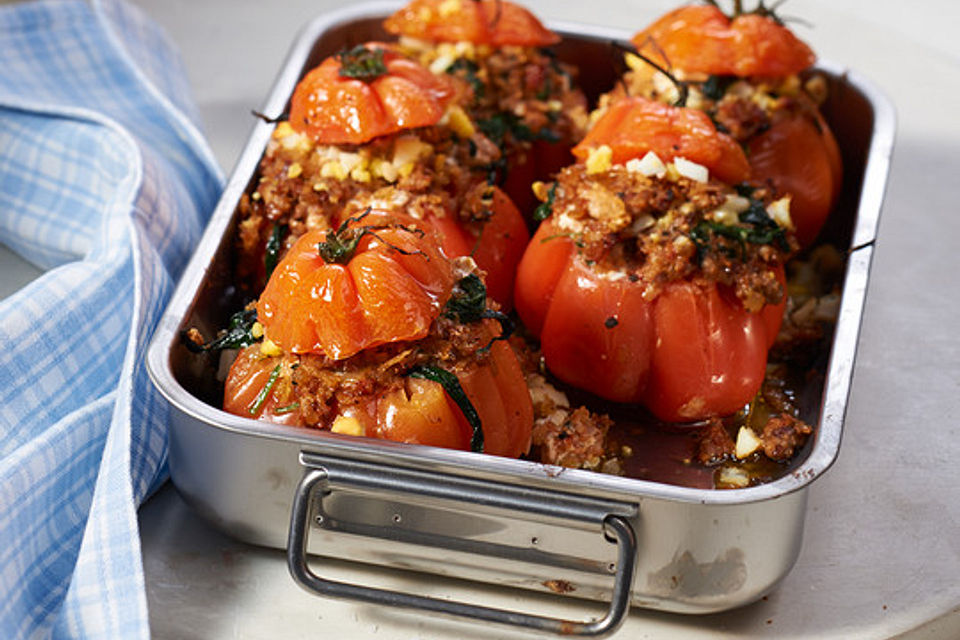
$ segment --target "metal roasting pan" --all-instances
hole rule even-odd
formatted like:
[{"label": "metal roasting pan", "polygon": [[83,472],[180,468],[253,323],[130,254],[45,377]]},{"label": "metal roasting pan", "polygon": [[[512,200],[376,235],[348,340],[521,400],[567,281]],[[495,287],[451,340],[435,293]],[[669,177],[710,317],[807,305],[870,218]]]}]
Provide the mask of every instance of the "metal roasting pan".
[{"label": "metal roasting pan", "polygon": [[[170,403],[170,471],[178,491],[198,513],[240,540],[286,550],[292,575],[304,588],[324,595],[413,608],[556,633],[598,636],[614,631],[631,605],[688,614],[722,611],[755,601],[771,590],[790,570],[800,550],[809,485],[832,465],[838,453],[875,236],[893,145],[895,118],[890,102],[865,79],[837,64],[818,63],[831,88],[825,114],[842,147],[846,174],[843,195],[824,235],[838,247],[849,248],[838,321],[822,388],[816,388],[812,442],[789,474],[771,483],[738,490],[705,490],[458,451],[347,436],[257,422],[219,411],[221,386],[216,379],[216,363],[190,353],[180,344],[179,331],[192,325],[211,336],[240,305],[230,284],[235,211],[240,197],[250,185],[273,126],[257,121],[202,239],[152,339],[146,362],[152,380]],[[325,580],[307,565],[306,553],[509,586],[565,593],[611,603],[602,620],[569,621]],[[283,113],[298,78],[325,57],[362,41],[387,39],[379,24],[398,5],[373,1],[326,14],[308,24],[294,44],[262,111],[272,117]],[[557,55],[580,66],[585,92],[594,95],[612,86],[614,78],[610,40],[627,40],[632,33],[606,28],[550,23],[564,38]]]}]

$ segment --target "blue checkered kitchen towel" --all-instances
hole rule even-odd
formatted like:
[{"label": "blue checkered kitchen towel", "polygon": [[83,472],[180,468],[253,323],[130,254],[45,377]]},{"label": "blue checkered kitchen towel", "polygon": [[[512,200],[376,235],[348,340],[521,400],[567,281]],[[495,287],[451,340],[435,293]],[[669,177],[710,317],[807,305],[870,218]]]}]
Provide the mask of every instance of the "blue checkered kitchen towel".
[{"label": "blue checkered kitchen towel", "polygon": [[147,379],[143,359],[146,342],[221,190],[222,176],[198,129],[181,64],[162,34],[134,8],[115,0],[44,0],[0,6],[0,241],[46,271],[41,277],[0,303],[0,639],[62,637],[125,639],[149,637],[136,511],[142,500],[166,478],[166,407]]}]

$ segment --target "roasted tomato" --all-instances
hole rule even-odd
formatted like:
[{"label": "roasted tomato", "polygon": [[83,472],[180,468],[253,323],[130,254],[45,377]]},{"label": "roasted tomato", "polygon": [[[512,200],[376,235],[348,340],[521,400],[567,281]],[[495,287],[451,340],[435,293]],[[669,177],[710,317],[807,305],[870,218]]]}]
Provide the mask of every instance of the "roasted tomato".
[{"label": "roasted tomato", "polygon": [[477,274],[464,272],[464,264],[452,262],[439,250],[439,238],[430,227],[409,218],[378,211],[351,219],[330,233],[312,232],[302,236],[276,269],[257,305],[261,342],[244,349],[233,364],[225,388],[224,408],[232,413],[273,422],[331,429],[335,432],[478,451],[514,457],[528,451],[532,421],[532,405],[517,358],[509,344],[500,340],[496,319],[505,317],[486,306],[486,290]]},{"label": "roasted tomato", "polygon": [[455,93],[455,86],[443,77],[432,74],[425,68],[383,45],[367,44],[329,58],[308,73],[298,84],[291,100],[290,123],[293,128],[321,144],[358,144],[405,129],[437,124]]},{"label": "roasted tomato", "polygon": [[414,0],[386,20],[384,26],[388,32],[434,42],[457,42],[461,41],[498,47],[508,45],[531,47],[542,47],[558,43],[560,38],[548,29],[528,10],[511,2],[500,0]]},{"label": "roasted tomato", "polygon": [[[417,376],[416,369],[391,372],[389,359],[355,356],[317,373],[316,358],[308,355],[265,355],[259,343],[241,350],[231,368],[225,385],[224,410],[233,414],[279,424],[324,428],[339,433],[456,449],[481,451],[493,455],[516,457],[529,450],[533,413],[530,397],[517,357],[506,342],[489,343],[497,334],[489,325],[476,331],[490,346],[489,353],[481,359],[464,358],[451,371],[476,414],[483,444],[479,447],[474,427],[461,405],[437,381]],[[361,393],[357,393],[358,382],[369,386]]]},{"label": "roasted tomato", "polygon": [[587,122],[586,98],[575,85],[576,69],[560,61],[545,47],[559,42],[560,37],[546,29],[529,11],[512,3],[499,0],[416,0],[385,20],[386,31],[406,37],[399,44],[412,56],[438,74],[458,78],[470,89],[472,98],[466,108],[473,125],[500,147],[502,157],[489,169],[524,214],[530,216],[536,203],[530,191],[532,181],[545,179],[570,162],[569,148],[583,136]]},{"label": "roasted tomato", "polygon": [[[518,274],[516,308],[526,326],[539,337],[547,368],[564,382],[616,402],[644,404],[656,417],[669,422],[684,422],[729,414],[743,407],[757,392],[764,378],[768,350],[778,330],[783,310],[783,298],[757,312],[748,312],[728,287],[700,278],[670,282],[651,300],[648,283],[635,279],[626,271],[610,272],[595,268],[578,253],[574,241],[548,220],[541,225],[530,244]],[[772,276],[782,282],[782,265],[769,268]]]},{"label": "roasted tomato", "polygon": [[763,9],[730,17],[714,6],[688,6],[672,11],[632,38],[639,55],[627,54],[628,71],[621,86],[600,99],[601,109],[627,95],[640,95],[671,103],[682,101],[703,111],[748,151],[752,170],[751,181],[770,185],[793,198],[791,210],[798,240],[804,247],[812,243],[837,200],[842,182],[842,167],[837,143],[817,107],[826,97],[826,85],[821,76],[808,71],[815,61],[815,54],[773,15],[772,11]]},{"label": "roasted tomato", "polygon": [[[788,199],[775,200],[768,188],[739,193],[720,181],[709,180],[706,168],[668,156],[661,159],[655,150],[630,137],[638,131],[658,149],[711,159],[711,171],[744,163],[738,146],[717,142],[723,134],[707,130],[699,140],[682,119],[662,117],[679,109],[636,99],[603,116],[630,128],[624,131],[603,121],[597,124],[598,138],[585,143],[591,150],[585,163],[566,168],[546,191],[545,204],[552,212],[535,233],[521,262],[516,285],[515,308],[530,331],[539,338],[547,369],[565,382],[615,402],[642,403],[660,419],[672,422],[691,421],[733,413],[757,393],[764,376],[767,352],[779,327],[785,299],[783,263],[795,246],[786,228]],[[627,119],[619,111],[633,104],[639,112]],[[734,165],[716,160],[732,153],[741,157]]]},{"label": "roasted tomato", "polygon": [[435,76],[420,65],[379,44],[367,44],[326,60],[299,84],[294,96],[290,121],[278,124],[261,165],[257,190],[241,202],[240,244],[243,256],[240,273],[264,284],[272,263],[305,232],[339,225],[347,217],[359,214],[371,199],[403,207],[411,217],[435,222],[445,237],[444,248],[453,256],[472,255],[486,273],[490,294],[505,308],[512,306],[512,287],[516,266],[529,236],[523,216],[503,192],[487,184],[487,166],[500,160],[500,149],[473,126],[460,105],[465,94],[452,90],[459,82],[447,76]]}]

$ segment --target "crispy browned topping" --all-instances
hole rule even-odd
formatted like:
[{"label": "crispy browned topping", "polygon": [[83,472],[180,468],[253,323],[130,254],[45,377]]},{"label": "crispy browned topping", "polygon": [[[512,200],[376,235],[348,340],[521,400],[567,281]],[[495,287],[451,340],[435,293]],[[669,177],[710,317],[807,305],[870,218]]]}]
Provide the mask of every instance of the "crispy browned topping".
[{"label": "crispy browned topping", "polygon": [[[753,228],[740,221],[731,206],[746,207],[746,200],[729,187],[718,182],[701,182],[680,176],[647,176],[619,165],[598,173],[590,173],[584,165],[573,165],[558,174],[552,207],[554,224],[560,232],[574,239],[581,257],[596,269],[640,282],[645,288],[645,294],[652,300],[669,281],[701,278],[731,287],[747,310],[756,311],[765,304],[779,302],[785,294],[775,271],[785,260],[791,248],[788,236],[774,226],[770,242],[731,238],[733,232],[748,234]],[[758,188],[750,196],[761,211],[770,200],[769,192]]]},{"label": "crispy browned topping", "polygon": [[[468,107],[469,114],[483,127],[507,125],[506,148],[528,145],[531,139],[553,139],[570,143],[578,141],[585,131],[587,121],[586,98],[575,86],[576,68],[559,61],[546,50],[530,47],[506,46],[497,48],[465,46],[461,51],[449,45],[432,45],[424,43],[409,43],[414,56],[425,66],[436,69],[439,63],[445,72],[462,80],[472,89],[472,100]],[[504,114],[510,116],[510,122],[503,119]]]},{"label": "crispy browned topping", "polygon": [[483,348],[489,344],[490,338],[482,323],[462,323],[440,316],[427,337],[420,341],[395,343],[364,351],[344,360],[334,361],[322,355],[302,354],[292,373],[292,383],[304,423],[309,426],[329,427],[333,420],[347,408],[365,403],[371,399],[402,387],[405,383],[407,372],[419,365],[428,364],[444,368],[454,373],[485,363],[489,357],[489,352]]}]

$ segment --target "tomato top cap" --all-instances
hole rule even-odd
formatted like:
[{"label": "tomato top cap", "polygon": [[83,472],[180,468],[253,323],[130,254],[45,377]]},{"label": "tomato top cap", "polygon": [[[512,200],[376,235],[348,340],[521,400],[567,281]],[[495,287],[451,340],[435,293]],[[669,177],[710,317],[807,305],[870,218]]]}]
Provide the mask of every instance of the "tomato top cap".
[{"label": "tomato top cap", "polygon": [[689,73],[719,75],[779,77],[798,73],[812,66],[817,59],[813,51],[773,17],[756,13],[746,13],[730,18],[714,5],[682,7],[669,12],[633,37],[632,42],[638,49],[661,60],[666,66]]},{"label": "tomato top cap", "polygon": [[742,149],[731,136],[718,131],[709,117],[701,111],[690,108],[672,106],[642,97],[630,97],[616,103],[609,108],[572,152],[580,161],[585,161],[593,151],[603,146],[609,147],[612,153],[611,164],[622,164],[634,158],[642,158],[650,150],[667,163],[681,157],[704,166],[720,180],[729,184],[735,184],[746,180],[750,174],[750,165]]},{"label": "tomato top cap", "polygon": [[296,87],[291,102],[290,123],[293,128],[319,144],[362,144],[380,136],[396,133],[403,130],[434,125],[440,120],[456,94],[456,88],[451,79],[433,73],[384,44],[369,43],[328,58],[306,75]]},{"label": "tomato top cap", "polygon": [[393,34],[407,36],[433,42],[467,42],[497,46],[511,45],[536,47],[553,45],[560,41],[560,37],[548,29],[526,8],[504,0],[414,0],[384,21],[385,30]]}]

